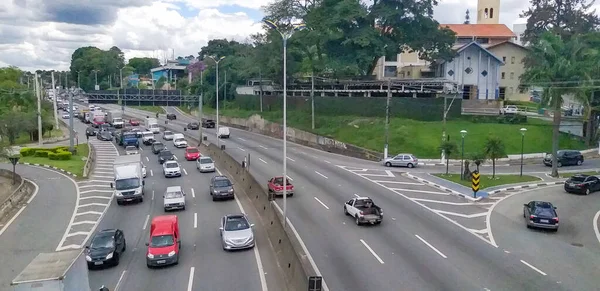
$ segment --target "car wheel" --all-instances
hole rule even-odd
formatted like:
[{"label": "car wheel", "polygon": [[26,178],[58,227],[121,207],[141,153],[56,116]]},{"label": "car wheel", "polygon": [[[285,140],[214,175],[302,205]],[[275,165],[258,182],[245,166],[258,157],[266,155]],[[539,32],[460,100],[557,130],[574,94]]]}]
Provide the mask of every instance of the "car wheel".
[{"label": "car wheel", "polygon": [[360,223],[358,215],[356,215],[355,220],[356,225],[360,225]]},{"label": "car wheel", "polygon": [[347,208],[344,206],[343,210],[345,215],[348,215]]},{"label": "car wheel", "polygon": [[212,200],[212,201],[216,201],[217,200],[213,195]]},{"label": "car wheel", "polygon": [[412,163],[408,163],[407,167],[410,168],[414,168],[414,165]]},{"label": "car wheel", "polygon": [[118,254],[119,253],[115,253],[115,265],[119,265],[120,258]]},{"label": "car wheel", "polygon": [[126,250],[126,245],[127,247],[126,242],[124,242],[123,251],[124,253]]},{"label": "car wheel", "polygon": [[385,165],[386,167],[390,167],[393,165],[389,162],[386,162]]},{"label": "car wheel", "polygon": [[582,162],[582,160],[578,160],[577,163],[578,166],[582,165],[583,160]]},{"label": "car wheel", "polygon": [[562,167],[562,163],[561,162],[557,162],[557,167]]},{"label": "car wheel", "polygon": [[185,210],[186,208],[187,207],[183,206],[182,210]]},{"label": "car wheel", "polygon": [[589,188],[585,190],[585,195],[589,195],[591,192]]},{"label": "car wheel", "polygon": [[140,197],[139,200],[140,203],[142,203],[144,199],[142,198],[144,197]]},{"label": "car wheel", "polygon": [[117,204],[119,205],[123,205],[123,203],[122,202],[117,200]]}]

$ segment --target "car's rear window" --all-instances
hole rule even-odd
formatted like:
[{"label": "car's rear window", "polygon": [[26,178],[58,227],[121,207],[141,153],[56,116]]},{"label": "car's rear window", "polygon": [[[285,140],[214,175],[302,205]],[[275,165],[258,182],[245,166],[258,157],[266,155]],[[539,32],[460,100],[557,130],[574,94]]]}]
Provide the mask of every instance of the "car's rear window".
[{"label": "car's rear window", "polygon": [[574,176],[569,180],[576,182],[583,182],[585,181],[585,177],[578,176]]},{"label": "car's rear window", "polygon": [[547,217],[554,217],[554,209],[552,208],[548,208],[536,207],[534,212],[535,214],[535,215]]}]

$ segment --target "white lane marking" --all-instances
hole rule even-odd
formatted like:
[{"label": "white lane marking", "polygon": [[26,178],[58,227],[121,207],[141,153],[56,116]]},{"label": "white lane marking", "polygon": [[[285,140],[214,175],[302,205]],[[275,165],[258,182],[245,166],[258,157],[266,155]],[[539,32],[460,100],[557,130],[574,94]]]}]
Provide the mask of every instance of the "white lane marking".
[{"label": "white lane marking", "polygon": [[242,141],[247,141],[245,139],[241,138],[238,137],[238,139]]},{"label": "white lane marking", "polygon": [[[90,215],[97,215],[102,216],[103,212],[93,211],[85,211],[87,212],[76,213],[75,216]],[[71,227],[67,228],[70,229],[70,228]]]},{"label": "white lane marking", "polygon": [[291,181],[293,181],[293,180],[288,174],[287,178]]},{"label": "white lane marking", "polygon": [[91,177],[92,179],[99,178],[111,178],[111,179],[115,177],[111,176],[101,175],[95,175],[95,174]]},{"label": "white lane marking", "polygon": [[315,173],[321,176],[326,179],[328,179],[328,177],[324,175],[317,171],[315,171]]},{"label": "white lane marking", "polygon": [[371,253],[381,264],[384,264],[384,262],[376,253],[363,239],[360,239],[360,241]]},{"label": "white lane marking", "polygon": [[[484,212],[472,214],[466,214],[458,213],[447,211],[437,210],[433,210],[433,212],[441,214],[451,215],[466,218],[471,218],[482,217],[487,215],[487,212]],[[417,202],[416,200],[415,202]]]},{"label": "white lane marking", "polygon": [[295,162],[295,160],[291,158],[287,157],[286,156],[287,159],[293,162]]},{"label": "white lane marking", "polygon": [[175,160],[178,160],[177,156],[173,156]]},{"label": "white lane marking", "polygon": [[144,223],[143,228],[144,231],[147,227],[147,226],[149,219],[149,215],[147,215],[147,216]]},{"label": "white lane marking", "polygon": [[153,170],[150,170],[150,176],[153,176]]},{"label": "white lane marking", "polygon": [[92,233],[90,232],[80,231],[78,232],[70,233],[66,236],[69,237],[71,237],[79,235],[88,235]]},{"label": "white lane marking", "polygon": [[121,275],[116,285],[114,290],[117,291],[118,291],[121,283],[127,271],[125,270],[124,270]]},{"label": "white lane marking", "polygon": [[154,200],[155,191],[153,189],[152,193],[151,200]]},{"label": "white lane marking", "polygon": [[266,164],[268,164],[266,161],[261,158],[258,158],[260,161]]},{"label": "white lane marking", "polygon": [[198,223],[197,217],[197,213],[194,213],[194,228],[197,228],[197,221]]},{"label": "white lane marking", "polygon": [[329,164],[331,164],[331,162],[326,160],[323,161]]},{"label": "white lane marking", "polygon": [[413,198],[413,200],[424,202],[435,203],[449,205],[461,206],[480,205],[489,205],[493,204],[492,202],[486,203],[482,203],[462,202],[450,202],[438,200],[425,199],[421,198]]},{"label": "white lane marking", "polygon": [[361,197],[359,195],[355,193],[354,196],[358,198],[359,197]]},{"label": "white lane marking", "polygon": [[144,151],[142,147],[139,148],[140,151]]},{"label": "white lane marking", "polygon": [[544,276],[548,275],[542,271],[534,266],[523,260],[520,260],[521,262],[535,271],[539,273]]},{"label": "white lane marking", "polygon": [[262,145],[260,145],[258,146],[264,149],[268,149],[268,148]]},{"label": "white lane marking", "polygon": [[111,190],[97,190],[93,189],[95,190],[90,190],[80,191],[80,194],[95,193],[112,193],[115,191]]},{"label": "white lane marking", "polygon": [[600,232],[598,226],[598,220],[600,217],[600,211],[598,211],[595,215],[593,219],[593,226],[595,233],[597,239],[600,244]]},{"label": "white lane marking", "polygon": [[195,198],[196,196],[195,197],[195,192],[193,188],[191,188],[192,197]]},{"label": "white lane marking", "polygon": [[324,207],[329,210],[329,207],[316,197],[313,198],[318,202]]},{"label": "white lane marking", "polygon": [[440,251],[432,245],[418,235],[415,234],[415,238],[416,237],[422,242],[427,245],[427,246],[433,250],[438,254],[445,259],[448,257],[445,255]]},{"label": "white lane marking", "polygon": [[72,226],[79,225],[88,224],[92,224],[92,225],[96,223],[96,221],[81,221],[79,222],[73,223]]},{"label": "white lane marking", "polygon": [[384,183],[402,184],[405,185],[414,185],[421,186],[425,185],[423,183],[413,182],[409,182],[393,181],[377,180],[373,182]]},{"label": "white lane marking", "polygon": [[187,175],[188,175],[187,171],[185,170],[187,169],[183,169],[184,174]]},{"label": "white lane marking", "polygon": [[[25,209],[28,206],[26,205],[19,209],[19,210],[0,230],[0,237],[7,229],[16,219]],[[30,204],[33,199],[34,198],[35,198],[38,192],[39,188],[37,184],[32,181],[28,179],[24,179],[30,182],[34,185],[35,189],[31,197],[28,199],[27,204]]]},{"label": "white lane marking", "polygon": [[246,150],[240,147],[238,147],[238,149],[245,152]]},{"label": "white lane marking", "polygon": [[87,183],[110,183],[115,181],[107,180],[88,180],[86,181],[81,181],[77,182],[78,184]]},{"label": "white lane marking", "polygon": [[81,204],[77,207],[80,208],[93,206],[97,206],[104,207],[108,206],[108,204],[96,203],[91,203],[87,204]]},{"label": "white lane marking", "polygon": [[215,170],[219,173],[217,174],[222,175],[221,171],[217,168],[215,166]]},{"label": "white lane marking", "polygon": [[100,187],[110,187],[110,185],[98,184],[100,185],[91,185],[77,186],[80,188],[85,188]]},{"label": "white lane marking", "polygon": [[195,267],[191,267],[190,269],[190,273],[188,281],[187,291],[192,291],[193,289],[193,281],[194,277]]},{"label": "white lane marking", "polygon": [[147,161],[148,162],[149,162],[149,158],[147,157],[145,157]]}]

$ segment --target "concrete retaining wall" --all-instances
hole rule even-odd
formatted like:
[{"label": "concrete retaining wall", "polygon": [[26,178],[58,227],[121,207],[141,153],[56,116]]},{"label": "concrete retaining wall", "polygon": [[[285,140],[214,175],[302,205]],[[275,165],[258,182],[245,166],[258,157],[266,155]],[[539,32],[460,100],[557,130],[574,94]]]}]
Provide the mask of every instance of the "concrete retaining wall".
[{"label": "concrete retaining wall", "polygon": [[[20,186],[0,204],[0,220],[6,215],[10,213],[23,202],[23,200],[31,194],[34,190],[35,186],[29,182],[24,180],[18,175],[16,175],[16,183]],[[12,179],[12,171],[4,169],[0,169],[0,175],[7,178]]]}]

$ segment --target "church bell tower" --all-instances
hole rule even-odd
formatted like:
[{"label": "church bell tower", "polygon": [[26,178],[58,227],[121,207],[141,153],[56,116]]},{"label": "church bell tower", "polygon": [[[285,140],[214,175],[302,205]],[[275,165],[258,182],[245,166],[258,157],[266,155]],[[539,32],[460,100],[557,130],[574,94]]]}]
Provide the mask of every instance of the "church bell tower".
[{"label": "church bell tower", "polygon": [[500,0],[478,0],[477,11],[477,24],[499,24]]}]

